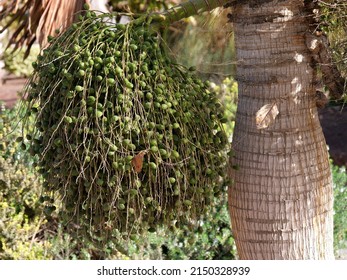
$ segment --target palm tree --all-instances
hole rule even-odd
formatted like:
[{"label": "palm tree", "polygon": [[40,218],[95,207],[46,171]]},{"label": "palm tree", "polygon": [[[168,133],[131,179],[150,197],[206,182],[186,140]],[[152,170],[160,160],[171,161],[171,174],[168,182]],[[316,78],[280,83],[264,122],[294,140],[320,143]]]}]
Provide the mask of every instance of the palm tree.
[{"label": "palm tree", "polygon": [[239,254],[242,259],[333,259],[333,188],[329,165],[327,148],[318,117],[315,97],[316,89],[314,84],[316,71],[313,67],[313,55],[306,44],[310,29],[303,0],[280,1],[249,1],[235,6],[234,13],[235,42],[238,61],[237,76],[239,91],[238,107],[233,142],[234,156],[231,160],[231,169],[230,174],[234,181],[229,190],[229,206],[233,230]]},{"label": "palm tree", "polygon": [[[326,145],[317,114],[315,81],[317,57],[316,38],[312,34],[305,4],[311,1],[297,0],[239,0],[230,2],[234,16],[229,16],[234,21],[236,50],[238,62],[237,77],[239,88],[238,108],[232,146],[235,156],[231,158],[230,176],[234,182],[229,189],[229,206],[233,230],[240,259],[333,259],[333,189]],[[192,1],[188,4],[184,4],[163,13],[165,20],[169,23],[198,12],[225,4],[227,1],[210,0],[207,4],[203,1]],[[42,28],[36,23],[33,30],[37,29],[40,34],[39,38],[44,38],[54,28]],[[330,87],[340,89],[341,80],[337,78],[338,83],[331,82]],[[32,42],[25,37],[15,43]],[[46,20],[57,14],[55,9]],[[70,11],[75,11],[77,6],[71,6]],[[33,32],[28,38],[34,39]],[[75,1],[80,4],[85,1]]]}]

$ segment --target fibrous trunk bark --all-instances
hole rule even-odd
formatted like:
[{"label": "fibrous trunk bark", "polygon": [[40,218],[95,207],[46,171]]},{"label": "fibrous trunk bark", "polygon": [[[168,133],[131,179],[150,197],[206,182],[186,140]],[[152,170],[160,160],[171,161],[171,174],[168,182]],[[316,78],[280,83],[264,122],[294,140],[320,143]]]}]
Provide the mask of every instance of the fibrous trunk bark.
[{"label": "fibrous trunk bark", "polygon": [[326,144],[319,121],[315,104],[314,72],[311,66],[311,57],[305,42],[305,37],[308,27],[303,10],[303,0],[263,0],[259,1],[243,1],[234,8],[235,43],[238,61],[237,75],[239,90],[239,100],[233,142],[234,157],[232,157],[230,175],[234,182],[229,189],[229,207],[234,235],[240,259],[333,259],[333,199],[331,175]]}]

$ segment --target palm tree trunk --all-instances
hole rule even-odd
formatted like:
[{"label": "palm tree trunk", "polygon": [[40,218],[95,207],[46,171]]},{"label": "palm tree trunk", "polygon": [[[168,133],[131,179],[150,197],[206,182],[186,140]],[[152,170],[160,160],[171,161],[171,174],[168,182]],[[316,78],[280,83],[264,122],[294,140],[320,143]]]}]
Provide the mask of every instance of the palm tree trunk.
[{"label": "palm tree trunk", "polygon": [[326,144],[319,121],[315,104],[314,71],[310,65],[311,58],[305,43],[305,34],[309,27],[303,13],[303,0],[267,0],[257,1],[249,0],[235,6],[234,13],[235,40],[238,62],[237,76],[239,89],[239,100],[233,142],[234,156],[231,160],[231,177],[235,183],[229,188],[229,207],[234,235],[240,259],[333,259],[333,199],[331,175]]}]

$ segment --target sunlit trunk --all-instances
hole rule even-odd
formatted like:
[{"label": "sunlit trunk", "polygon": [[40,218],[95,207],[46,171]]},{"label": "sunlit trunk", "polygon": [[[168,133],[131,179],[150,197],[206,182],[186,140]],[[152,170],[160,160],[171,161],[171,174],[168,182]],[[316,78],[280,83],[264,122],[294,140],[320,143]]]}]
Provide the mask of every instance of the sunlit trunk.
[{"label": "sunlit trunk", "polygon": [[255,5],[249,4],[238,4],[234,11],[235,40],[238,62],[237,76],[239,88],[239,99],[236,123],[233,139],[233,147],[235,155],[231,160],[231,177],[235,183],[229,188],[229,206],[233,230],[240,259],[333,259],[333,203],[332,182],[326,145],[319,121],[315,104],[314,72],[310,65],[310,55],[305,44],[305,33],[308,29],[303,10],[303,0],[273,1],[269,0],[264,4]]}]

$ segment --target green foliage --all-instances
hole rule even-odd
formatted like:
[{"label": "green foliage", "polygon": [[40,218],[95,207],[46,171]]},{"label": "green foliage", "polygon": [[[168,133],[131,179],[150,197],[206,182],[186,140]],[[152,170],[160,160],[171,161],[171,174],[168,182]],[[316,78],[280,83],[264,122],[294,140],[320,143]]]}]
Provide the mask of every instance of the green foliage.
[{"label": "green foliage", "polygon": [[334,186],[334,240],[335,248],[339,249],[347,247],[347,175],[345,167],[332,166],[332,171]]},{"label": "green foliage", "polygon": [[236,247],[232,236],[230,224],[230,219],[227,207],[227,196],[225,195],[223,199],[219,201],[216,207],[211,208],[211,210],[198,221],[199,225],[198,230],[194,231],[192,229],[188,224],[181,227],[173,237],[171,242],[170,238],[165,244],[167,248],[167,253],[165,257],[168,259],[194,259],[205,260],[236,259]]},{"label": "green foliage", "polygon": [[[344,78],[347,78],[347,6],[345,0],[323,0],[319,1],[320,11],[320,20],[321,22],[319,26],[327,35],[329,40],[329,45],[331,49],[334,61],[338,68]],[[347,101],[347,90],[346,89],[343,97],[346,103]]]},{"label": "green foliage", "polygon": [[4,67],[8,72],[17,76],[20,76],[29,77],[33,70],[32,64],[36,59],[39,52],[40,51],[38,46],[34,45],[31,49],[29,56],[24,60],[24,56],[25,50],[23,49],[13,52],[12,48],[11,47],[6,50],[3,54],[3,58],[5,65]]},{"label": "green foliage", "polygon": [[[0,157],[7,159],[9,158],[13,160],[13,162],[21,161],[22,163],[30,166],[33,162],[33,158],[21,148],[22,144],[17,141],[18,137],[19,138],[23,139],[24,144],[27,144],[27,139],[25,139],[24,135],[26,132],[26,130],[22,130],[21,120],[23,116],[23,112],[18,109],[18,106],[12,109],[7,109],[2,105],[0,100]],[[28,124],[29,126],[34,122],[32,117],[28,119]],[[32,167],[30,170],[33,171]]]},{"label": "green foliage", "polygon": [[[89,241],[67,230],[63,223],[55,219],[48,219],[42,215],[43,205],[37,202],[41,194],[41,183],[40,178],[34,171],[30,164],[22,164],[27,160],[15,139],[22,134],[16,129],[18,121],[12,118],[18,114],[17,108],[2,111],[0,122],[1,143],[6,142],[6,149],[1,151],[0,164],[0,252],[0,259],[143,259],[236,259],[235,245],[232,237],[225,193],[218,205],[210,211],[194,224],[194,229],[188,224],[179,225],[174,232],[170,232],[164,227],[160,227],[156,233],[149,233],[143,236],[134,236],[133,240],[121,240],[117,243],[109,244],[108,249],[102,252]],[[346,213],[347,197],[347,176],[344,168],[332,166],[335,198],[334,235],[336,250],[345,247],[347,235],[347,217]],[[9,131],[16,131],[9,135]]]},{"label": "green foliage", "polygon": [[236,259],[236,247],[232,235],[230,225],[230,220],[227,207],[227,198],[226,191],[221,200],[204,215],[198,220],[183,224],[177,226],[174,231],[168,231],[166,227],[161,227],[154,233],[149,233],[128,243],[124,246],[123,251],[130,259],[159,259],[182,260],[186,259],[195,260],[205,260]]},{"label": "green foliage", "polygon": [[319,2],[321,19],[320,28],[328,34],[332,48],[336,48],[336,55],[340,50],[342,55],[346,52],[343,49],[346,44],[347,36],[346,38],[347,26],[347,6],[344,0],[324,0]]},{"label": "green foliage", "polygon": [[[20,202],[14,202],[8,203],[3,200],[0,204],[0,217],[1,221],[0,226],[0,259],[11,259],[16,260],[23,259],[27,260],[42,259],[46,259],[49,246],[49,242],[44,241],[36,242],[36,236],[43,222],[43,218],[36,217],[30,220],[25,213],[25,209],[20,209],[21,205]],[[0,196],[0,199],[6,200],[5,199]],[[14,171],[10,169],[6,169],[9,171]]]},{"label": "green foliage", "polygon": [[199,76],[214,82],[220,84],[225,77],[229,77],[235,75],[235,50],[232,29],[232,25],[228,22],[227,15],[228,10],[222,8],[218,8],[209,13],[195,16],[175,24],[171,31],[166,34],[168,43],[170,48],[177,58],[178,62],[187,66],[195,65]]},{"label": "green foliage", "polygon": [[[43,229],[44,233],[43,240],[49,243],[48,255],[50,259],[59,260],[84,260],[107,259],[129,259],[129,257],[121,253],[118,249],[119,245],[109,244],[111,246],[104,246],[101,250],[94,245],[94,243],[86,239],[84,235],[78,235],[75,227],[74,230],[66,228],[62,222],[51,220],[49,224],[48,222]],[[119,240],[119,242],[128,242],[125,240]]]},{"label": "green foliage", "polygon": [[223,80],[221,84],[211,83],[211,90],[216,93],[220,101],[225,107],[224,112],[223,125],[226,132],[229,138],[231,138],[234,129],[237,106],[237,96],[238,92],[237,83],[234,79],[230,77]]},{"label": "green foliage", "polygon": [[112,8],[112,10],[125,12],[129,10],[134,13],[141,13],[158,11],[162,9],[166,9],[175,1],[155,0],[145,0],[147,1],[139,0],[129,0],[125,1],[119,0],[109,0],[109,3]]},{"label": "green foliage", "polygon": [[0,259],[42,259],[47,257],[48,242],[36,240],[41,227],[46,221],[42,212],[43,209],[38,200],[41,190],[41,180],[34,172],[27,157],[23,153],[15,139],[21,135],[17,123],[12,120],[16,114],[16,109],[10,110],[2,110],[0,114],[0,141],[1,145],[0,150]]}]

